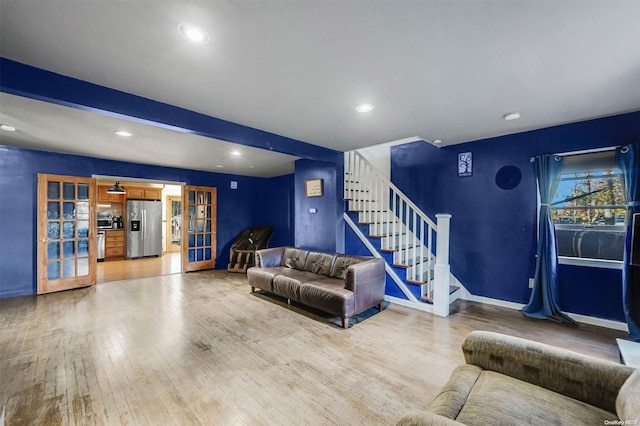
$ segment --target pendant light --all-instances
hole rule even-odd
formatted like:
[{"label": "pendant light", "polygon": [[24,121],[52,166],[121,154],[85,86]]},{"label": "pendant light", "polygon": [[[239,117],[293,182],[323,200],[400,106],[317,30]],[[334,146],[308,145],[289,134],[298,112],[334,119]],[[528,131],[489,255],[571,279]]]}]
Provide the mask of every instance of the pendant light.
[{"label": "pendant light", "polygon": [[107,193],[112,194],[125,194],[126,192],[120,185],[118,180],[107,192]]}]

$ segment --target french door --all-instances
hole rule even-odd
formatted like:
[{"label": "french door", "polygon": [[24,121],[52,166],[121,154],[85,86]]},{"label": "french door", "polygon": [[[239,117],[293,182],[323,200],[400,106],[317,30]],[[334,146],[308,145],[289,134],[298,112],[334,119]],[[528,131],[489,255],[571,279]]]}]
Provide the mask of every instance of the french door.
[{"label": "french door", "polygon": [[96,230],[95,179],[56,175],[38,174],[38,237],[37,293],[42,294],[92,285],[96,284]]},{"label": "french door", "polygon": [[185,186],[183,193],[182,214],[182,230],[183,234],[181,255],[183,272],[187,272],[214,268],[216,257],[216,211],[217,203],[216,188],[193,186]]}]

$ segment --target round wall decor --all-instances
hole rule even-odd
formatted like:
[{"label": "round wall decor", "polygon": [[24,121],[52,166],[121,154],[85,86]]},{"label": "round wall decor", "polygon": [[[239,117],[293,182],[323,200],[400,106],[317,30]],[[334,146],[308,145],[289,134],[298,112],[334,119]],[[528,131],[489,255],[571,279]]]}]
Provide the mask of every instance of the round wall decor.
[{"label": "round wall decor", "polygon": [[495,176],[495,180],[498,187],[505,190],[509,190],[513,189],[518,186],[521,180],[522,176],[521,172],[519,168],[515,166],[508,165],[499,169]]}]

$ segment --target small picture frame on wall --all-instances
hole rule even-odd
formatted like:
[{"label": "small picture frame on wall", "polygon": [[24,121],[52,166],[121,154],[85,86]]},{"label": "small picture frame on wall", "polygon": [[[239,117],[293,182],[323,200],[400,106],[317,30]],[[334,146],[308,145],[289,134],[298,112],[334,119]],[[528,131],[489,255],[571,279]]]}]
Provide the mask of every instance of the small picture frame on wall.
[{"label": "small picture frame on wall", "polygon": [[323,196],[323,179],[313,179],[305,181],[305,197],[319,197]]},{"label": "small picture frame on wall", "polygon": [[470,152],[458,153],[458,176],[463,177],[472,176],[472,168],[473,164],[472,157],[472,153]]}]

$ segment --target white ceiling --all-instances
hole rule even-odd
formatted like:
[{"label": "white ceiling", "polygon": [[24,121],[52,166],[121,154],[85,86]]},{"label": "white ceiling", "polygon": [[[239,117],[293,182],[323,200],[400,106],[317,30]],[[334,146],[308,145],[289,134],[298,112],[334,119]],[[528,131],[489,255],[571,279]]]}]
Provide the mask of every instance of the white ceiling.
[{"label": "white ceiling", "polygon": [[[16,146],[33,149],[66,153],[138,163],[162,165],[190,169],[259,177],[274,177],[294,172],[294,162],[298,157],[226,142],[214,139],[120,119],[72,108],[39,101],[0,92],[0,123],[8,123],[20,130],[12,133],[0,132],[0,144]],[[129,137],[116,136],[115,130],[127,130],[135,136]],[[241,155],[233,155],[234,150]]]},{"label": "white ceiling", "polygon": [[[310,143],[342,151],[418,135],[428,140],[440,139],[447,145],[593,118],[640,110],[640,1],[447,1],[236,1],[232,2],[146,1],[0,1],[0,56],[33,66]],[[2,143],[81,153],[89,147],[61,145],[70,130],[83,136],[83,145],[102,144],[112,149],[109,158],[121,158],[117,145],[98,133],[115,125],[108,116],[85,117],[79,128],[75,110],[62,107],[56,113],[62,124],[38,116],[48,114],[49,104],[34,107],[18,98],[2,95],[0,109],[2,120],[19,119],[31,129],[20,137],[3,135]],[[157,164],[215,171],[215,161],[204,160],[220,142],[160,129],[141,129],[144,138],[132,137],[129,146],[151,147],[159,152]],[[212,40],[206,45],[190,45],[178,34],[177,25],[188,21],[207,29]],[[357,113],[354,107],[366,101],[376,106],[370,113]],[[502,114],[520,111],[520,120],[503,121]],[[271,153],[273,161],[291,164],[293,159]]]}]

